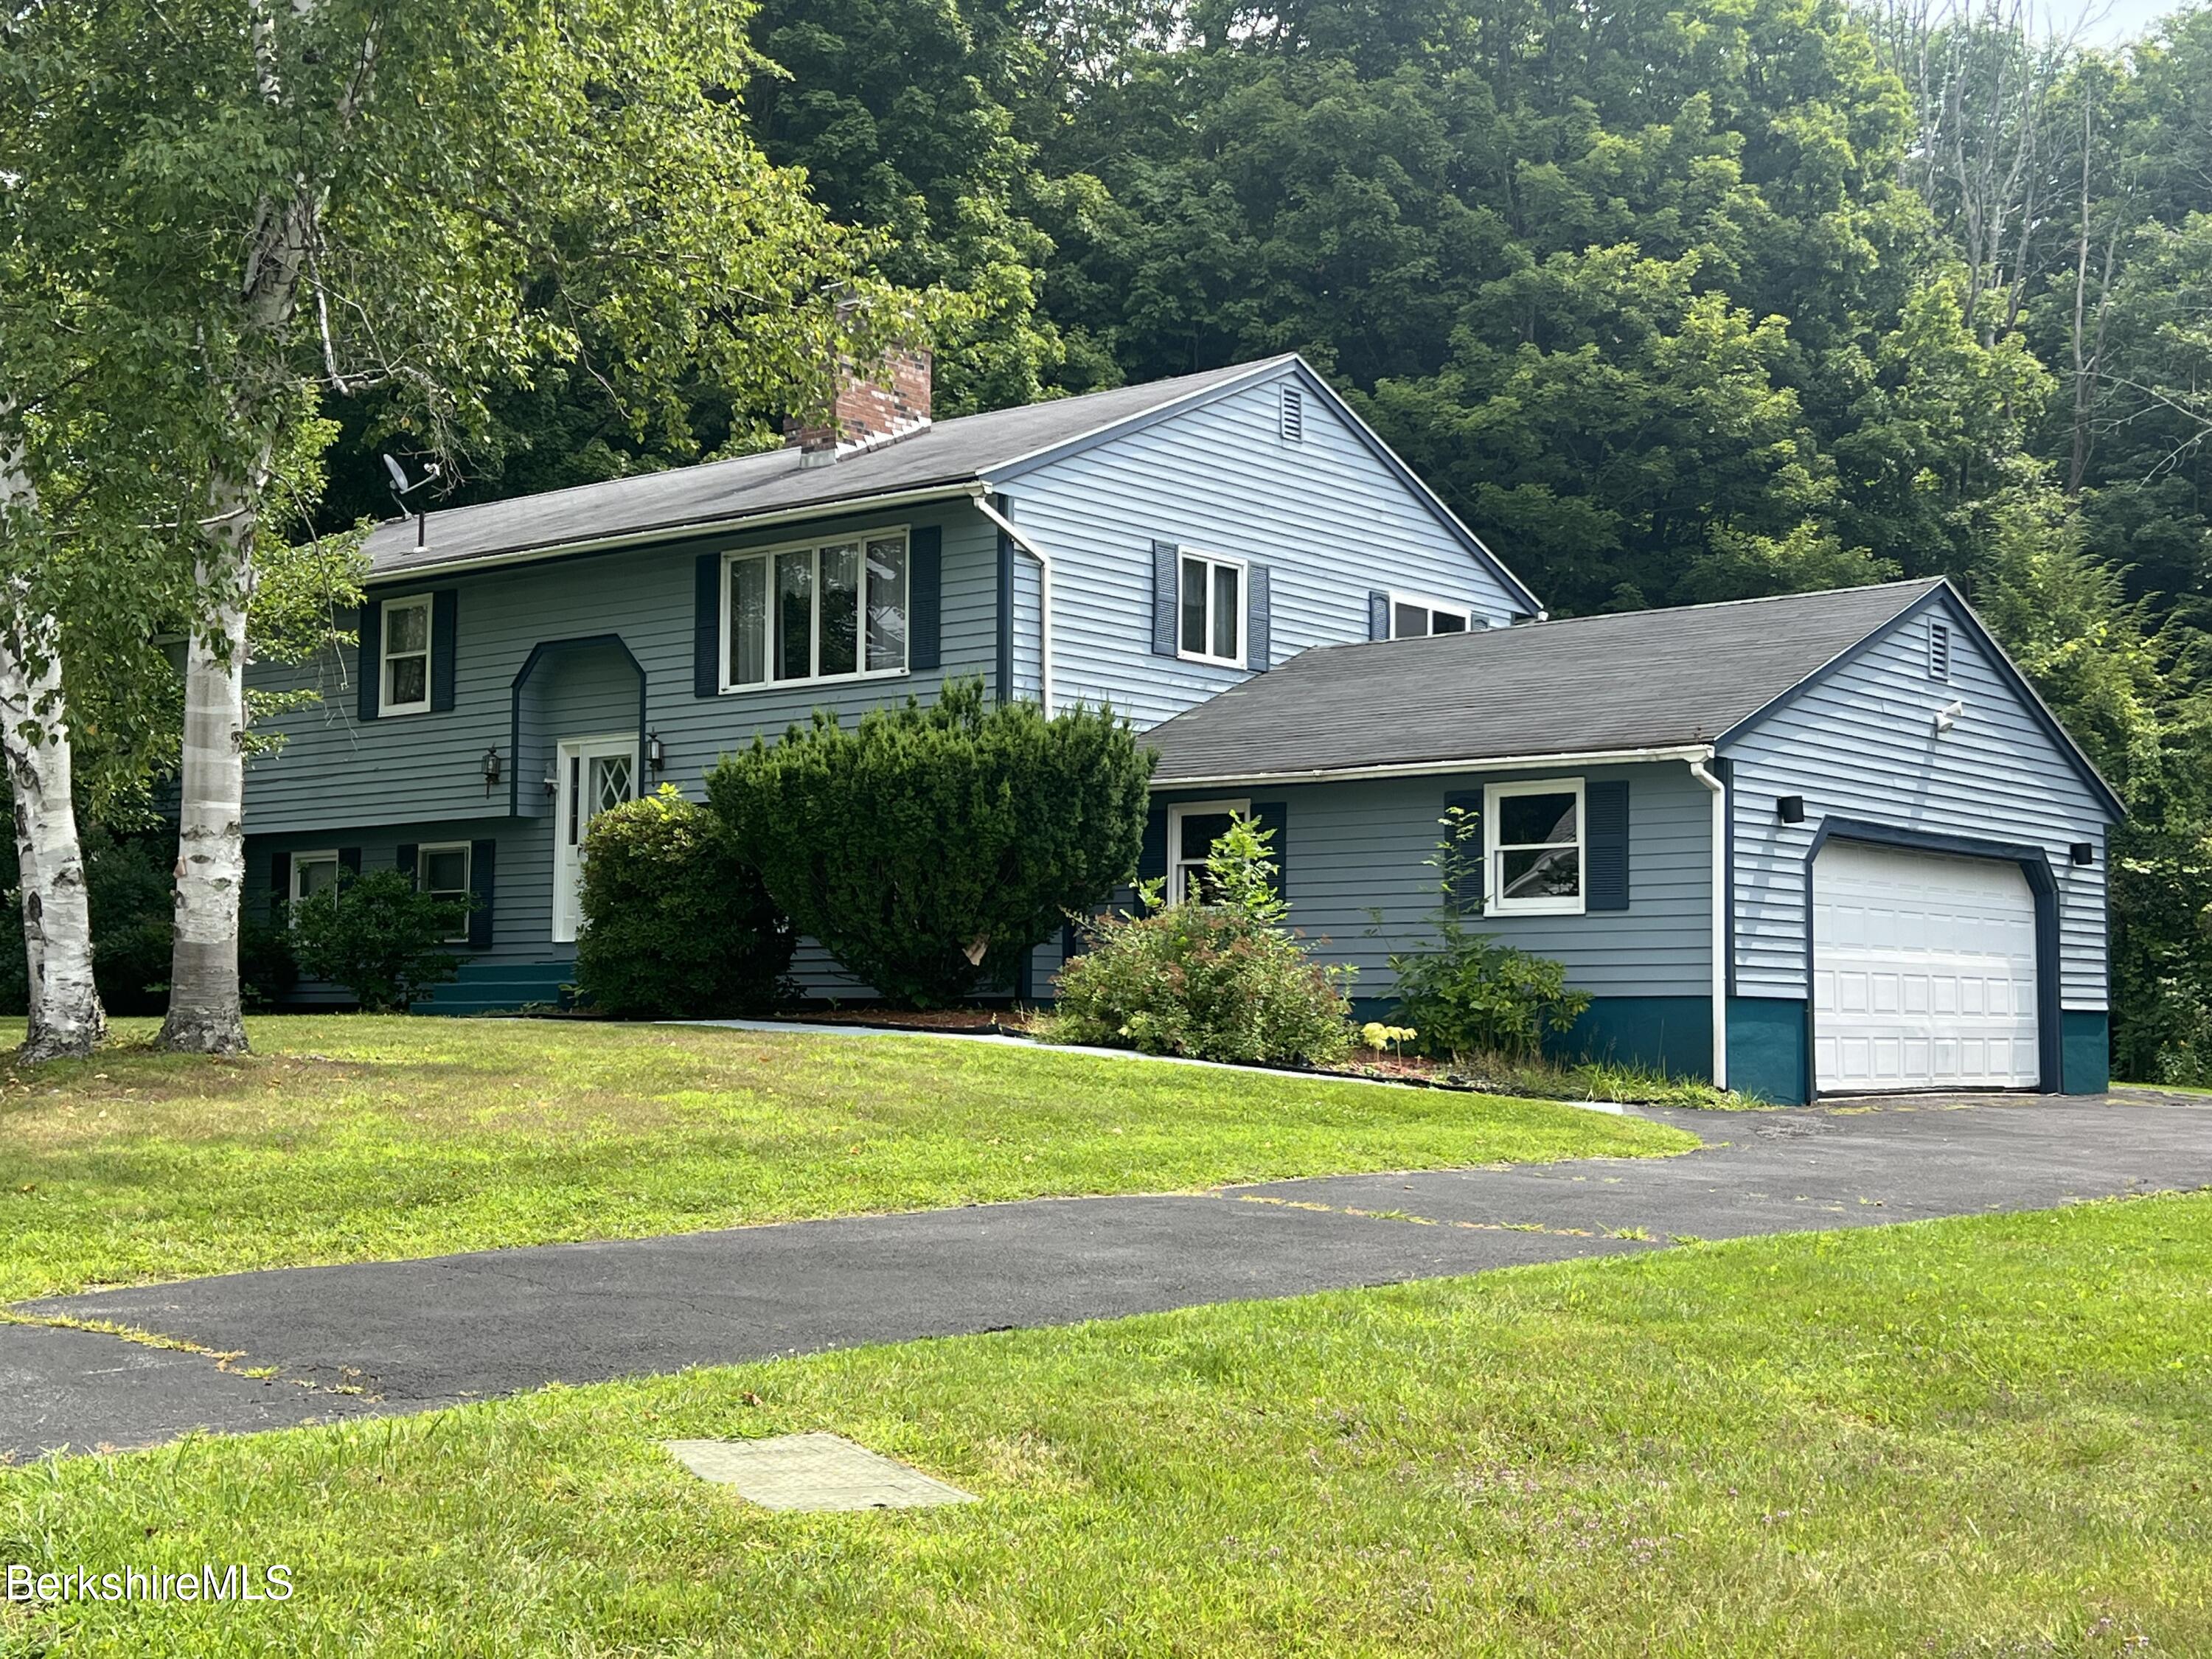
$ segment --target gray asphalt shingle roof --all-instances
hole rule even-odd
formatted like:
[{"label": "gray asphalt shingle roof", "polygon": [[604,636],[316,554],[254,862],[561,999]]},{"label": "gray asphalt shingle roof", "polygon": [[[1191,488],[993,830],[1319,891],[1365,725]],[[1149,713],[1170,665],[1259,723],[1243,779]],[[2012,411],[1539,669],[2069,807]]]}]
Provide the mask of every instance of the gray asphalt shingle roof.
[{"label": "gray asphalt shingle roof", "polygon": [[1162,757],[1154,787],[1198,780],[1264,777],[1382,766],[1660,748],[1711,741],[1942,585],[1936,579],[1802,595],[1571,619],[1406,641],[1316,647],[1230,689],[1146,734]]},{"label": "gray asphalt shingle roof", "polygon": [[1271,372],[1294,358],[1286,356],[1176,378],[947,420],[898,441],[824,465],[805,466],[793,448],[434,513],[428,516],[427,547],[418,550],[413,520],[397,520],[380,526],[367,538],[373,576],[382,577],[490,556],[693,526],[708,527],[768,514],[978,480],[994,469],[1197,395]]}]

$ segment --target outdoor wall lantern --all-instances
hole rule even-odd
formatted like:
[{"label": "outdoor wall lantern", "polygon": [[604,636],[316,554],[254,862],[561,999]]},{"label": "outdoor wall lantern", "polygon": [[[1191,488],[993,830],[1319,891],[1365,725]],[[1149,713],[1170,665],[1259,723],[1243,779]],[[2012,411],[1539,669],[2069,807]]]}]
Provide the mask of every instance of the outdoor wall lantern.
[{"label": "outdoor wall lantern", "polygon": [[546,773],[542,781],[545,793],[550,798],[557,796],[561,788],[556,763],[549,759]]},{"label": "outdoor wall lantern", "polygon": [[1784,795],[1778,798],[1777,804],[1778,816],[1781,822],[1792,824],[1802,823],[1805,819],[1805,804],[1802,795]]},{"label": "outdoor wall lantern", "polygon": [[656,731],[647,732],[646,745],[646,755],[649,769],[657,775],[665,770],[666,763],[666,751],[665,744]]},{"label": "outdoor wall lantern", "polygon": [[502,763],[501,756],[496,747],[489,747],[483,754],[481,768],[487,799],[492,794],[501,781],[502,775]]},{"label": "outdoor wall lantern", "polygon": [[2072,864],[2078,866],[2086,866],[2094,863],[2095,850],[2094,843],[2087,842],[2076,842],[2069,844],[2069,860]]}]

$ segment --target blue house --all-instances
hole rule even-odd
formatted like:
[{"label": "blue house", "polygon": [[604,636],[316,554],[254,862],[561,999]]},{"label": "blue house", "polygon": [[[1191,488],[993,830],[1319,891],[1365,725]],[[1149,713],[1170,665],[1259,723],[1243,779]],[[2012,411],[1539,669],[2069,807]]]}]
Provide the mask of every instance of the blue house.
[{"label": "blue house", "polygon": [[[550,1000],[574,968],[579,848],[592,814],[667,780],[694,793],[714,757],[826,707],[847,716],[964,677],[1054,709],[1110,701],[1162,751],[1144,871],[1175,878],[1236,810],[1273,823],[1295,921],[1359,971],[1360,998],[1387,1001],[1390,953],[1419,948],[1439,898],[1427,860],[1449,807],[1479,823],[1480,876],[1452,895],[1488,932],[1561,960],[1595,1000],[1571,1046],[1713,1076],[1773,1097],[1925,1087],[2102,1088],[2106,1065],[2105,835],[2120,806],[1953,588],[1939,580],[1616,617],[1547,622],[1540,602],[1304,362],[1291,356],[1140,386],[933,423],[922,357],[841,391],[830,421],[782,451],[402,520],[374,532],[361,648],[252,683],[320,687],[322,706],[272,720],[285,744],[252,763],[247,787],[248,884],[276,898],[303,896],[355,867],[407,869],[427,889],[476,894],[463,977],[434,1006],[473,1012]],[[817,996],[869,995],[810,943],[794,970]],[[1034,951],[1020,990],[1048,997],[1063,942]]]}]

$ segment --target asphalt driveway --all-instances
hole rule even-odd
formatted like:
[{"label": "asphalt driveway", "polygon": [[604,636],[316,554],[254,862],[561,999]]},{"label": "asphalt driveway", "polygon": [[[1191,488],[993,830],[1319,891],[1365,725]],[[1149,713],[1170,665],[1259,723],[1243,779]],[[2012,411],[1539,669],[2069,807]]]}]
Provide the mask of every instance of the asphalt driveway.
[{"label": "asphalt driveway", "polygon": [[231,1432],[373,1412],[421,1410],[558,1381],[579,1382],[869,1343],[1070,1322],[1668,1247],[1669,1241],[1891,1223],[2212,1184],[2212,1100],[2130,1095],[1849,1103],[1755,1115],[1652,1112],[1706,1139],[1704,1149],[1677,1158],[1307,1179],[1192,1194],[1040,1200],[911,1214],[788,1224],[652,1239],[537,1247],[409,1261],[263,1272],[21,1304],[16,1313],[110,1322],[185,1345],[163,1350],[82,1330],[0,1324],[0,1454],[158,1443],[198,1425]]}]

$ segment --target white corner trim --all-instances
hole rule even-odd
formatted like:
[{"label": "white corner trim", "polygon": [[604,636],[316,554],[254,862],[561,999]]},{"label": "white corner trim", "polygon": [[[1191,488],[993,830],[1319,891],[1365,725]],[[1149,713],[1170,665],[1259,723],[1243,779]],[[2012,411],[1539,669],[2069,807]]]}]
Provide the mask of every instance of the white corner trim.
[{"label": "white corner trim", "polygon": [[1711,999],[1712,1006],[1712,1082],[1717,1090],[1728,1088],[1727,998],[1729,942],[1726,903],[1729,872],[1727,866],[1727,819],[1729,803],[1727,786],[1710,770],[1705,759],[1692,759],[1687,767],[1691,775],[1711,793]]}]

